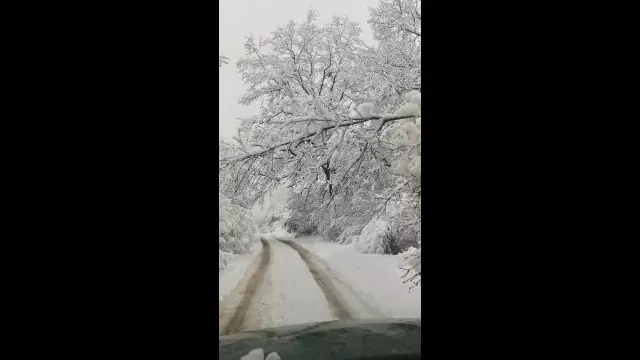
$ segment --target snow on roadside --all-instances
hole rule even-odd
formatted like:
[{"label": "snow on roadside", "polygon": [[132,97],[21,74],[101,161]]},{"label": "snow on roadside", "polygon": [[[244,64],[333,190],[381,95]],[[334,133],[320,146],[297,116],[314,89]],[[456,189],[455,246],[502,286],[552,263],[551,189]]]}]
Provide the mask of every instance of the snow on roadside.
[{"label": "snow on roadside", "polygon": [[405,272],[398,269],[403,259],[397,255],[363,254],[357,251],[353,245],[342,245],[328,242],[319,237],[302,237],[294,240],[321,259],[351,287],[358,296],[389,318],[421,318],[421,287],[417,286],[410,291],[407,285],[402,283],[401,275]]},{"label": "snow on roadside", "polygon": [[253,243],[248,253],[240,255],[225,255],[226,259],[225,267],[219,273],[219,311],[222,311],[224,305],[227,301],[229,296],[247,274],[248,269],[260,253],[263,245],[258,241]]}]

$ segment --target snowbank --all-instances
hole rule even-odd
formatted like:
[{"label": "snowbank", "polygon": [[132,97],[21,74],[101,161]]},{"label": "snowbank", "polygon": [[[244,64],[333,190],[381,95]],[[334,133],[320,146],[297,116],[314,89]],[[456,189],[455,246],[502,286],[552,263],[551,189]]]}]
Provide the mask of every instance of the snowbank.
[{"label": "snowbank", "polygon": [[219,272],[227,268],[227,264],[236,256],[232,253],[226,252],[221,250],[219,250]]},{"label": "snowbank", "polygon": [[219,305],[221,309],[227,301],[229,296],[247,274],[246,274],[249,268],[259,254],[262,248],[261,242],[253,243],[248,252],[242,255],[232,254],[219,251],[220,257],[219,284]]}]

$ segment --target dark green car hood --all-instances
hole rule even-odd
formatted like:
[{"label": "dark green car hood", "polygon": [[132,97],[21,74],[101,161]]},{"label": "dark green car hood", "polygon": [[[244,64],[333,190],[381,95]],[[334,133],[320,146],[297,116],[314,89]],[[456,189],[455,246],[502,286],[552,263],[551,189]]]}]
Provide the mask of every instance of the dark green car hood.
[{"label": "dark green car hood", "polygon": [[224,360],[237,360],[252,350],[260,348],[264,349],[265,355],[276,351],[283,360],[304,359],[312,360],[317,359],[419,359],[421,352],[421,319],[383,319],[381,320],[341,320],[280,327],[222,336],[219,339],[219,359]]}]

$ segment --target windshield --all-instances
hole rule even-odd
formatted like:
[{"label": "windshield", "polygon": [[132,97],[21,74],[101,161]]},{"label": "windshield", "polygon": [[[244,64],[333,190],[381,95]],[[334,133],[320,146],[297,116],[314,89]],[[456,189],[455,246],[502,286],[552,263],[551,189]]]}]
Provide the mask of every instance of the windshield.
[{"label": "windshield", "polygon": [[361,320],[376,320],[378,324],[403,319],[420,319],[421,284],[421,0],[298,1],[221,0],[220,4],[219,229],[219,335],[224,336],[287,326],[335,321],[362,329]]}]

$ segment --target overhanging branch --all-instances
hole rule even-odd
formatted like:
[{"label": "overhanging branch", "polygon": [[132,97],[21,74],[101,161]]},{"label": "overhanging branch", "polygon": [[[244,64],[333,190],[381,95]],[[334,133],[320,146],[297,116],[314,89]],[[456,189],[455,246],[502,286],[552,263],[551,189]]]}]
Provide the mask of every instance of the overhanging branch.
[{"label": "overhanging branch", "polygon": [[[253,157],[260,156],[270,151],[272,151],[280,147],[295,143],[320,133],[334,128],[351,126],[372,120],[377,120],[382,119],[383,121],[379,128],[375,131],[379,131],[387,122],[417,117],[414,115],[396,115],[392,116],[376,116],[348,121],[344,121],[340,123],[326,126],[315,132],[306,133],[297,137],[280,143],[271,147],[249,154],[227,158],[221,159],[218,162],[235,162],[244,160]],[[323,119],[309,119],[309,121],[320,121]]]}]

